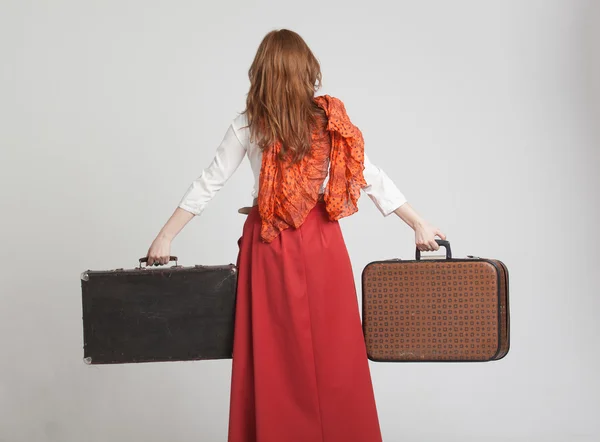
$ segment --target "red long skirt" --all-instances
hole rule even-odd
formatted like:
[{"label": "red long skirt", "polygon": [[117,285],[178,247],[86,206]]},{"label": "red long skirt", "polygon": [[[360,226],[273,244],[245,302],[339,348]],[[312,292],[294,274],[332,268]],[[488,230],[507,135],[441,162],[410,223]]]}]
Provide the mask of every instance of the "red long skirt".
[{"label": "red long skirt", "polygon": [[239,269],[235,319],[228,442],[382,442],[351,264],[339,224],[328,219],[324,204],[318,203],[300,228],[284,230],[270,245],[260,241],[260,217],[257,207],[253,208],[244,225],[237,264]]}]

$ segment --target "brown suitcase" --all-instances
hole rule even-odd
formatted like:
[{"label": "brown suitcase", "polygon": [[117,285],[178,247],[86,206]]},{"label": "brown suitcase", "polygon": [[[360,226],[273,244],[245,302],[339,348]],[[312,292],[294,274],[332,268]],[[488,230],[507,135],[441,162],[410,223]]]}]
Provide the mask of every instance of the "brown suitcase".
[{"label": "brown suitcase", "polygon": [[89,364],[104,364],[215,359],[228,359],[232,357],[237,274],[235,265],[207,266],[169,266],[149,267],[140,265],[147,260],[143,257],[138,268],[100,271],[87,270],[81,274],[84,361]]},{"label": "brown suitcase", "polygon": [[414,362],[491,361],[503,358],[509,350],[508,268],[500,260],[475,257],[470,255],[466,258],[452,258],[449,241],[436,239],[437,243],[446,249],[446,257],[439,259],[422,259],[417,248],[415,260],[394,259],[369,263],[364,269],[362,275],[362,322],[368,359],[379,362]]}]

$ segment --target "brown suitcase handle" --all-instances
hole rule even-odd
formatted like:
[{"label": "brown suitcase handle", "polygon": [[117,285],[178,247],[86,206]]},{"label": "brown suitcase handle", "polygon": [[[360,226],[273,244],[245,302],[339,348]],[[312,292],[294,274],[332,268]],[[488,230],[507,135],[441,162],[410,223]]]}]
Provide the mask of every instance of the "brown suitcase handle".
[{"label": "brown suitcase handle", "polygon": [[[139,259],[140,267],[141,269],[142,267],[141,263],[146,262],[147,264],[148,259],[148,257],[143,257]],[[169,261],[175,261],[176,267],[178,264],[178,260],[177,256],[170,256],[169,259]],[[147,265],[145,266],[148,267]]]},{"label": "brown suitcase handle", "polygon": [[[440,239],[435,239],[436,243],[437,242],[440,247],[444,247],[446,250],[446,259],[451,259],[452,257],[450,245],[449,241]],[[421,260],[420,250],[416,247],[416,260]]]}]

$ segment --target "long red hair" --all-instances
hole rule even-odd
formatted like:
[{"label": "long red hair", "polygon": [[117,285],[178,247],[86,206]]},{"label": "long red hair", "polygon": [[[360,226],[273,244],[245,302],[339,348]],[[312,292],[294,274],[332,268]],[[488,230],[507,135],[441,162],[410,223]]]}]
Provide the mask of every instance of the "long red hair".
[{"label": "long red hair", "polygon": [[248,125],[250,129],[250,139],[258,144],[263,151],[277,142],[281,143],[280,158],[290,155],[293,162],[298,161],[311,149],[313,131],[324,126],[327,118],[323,110],[313,100],[315,93],[321,86],[321,72],[319,62],[300,35],[288,29],[270,31],[262,40],[249,70],[250,87],[246,100],[246,108],[242,113],[247,113]]}]

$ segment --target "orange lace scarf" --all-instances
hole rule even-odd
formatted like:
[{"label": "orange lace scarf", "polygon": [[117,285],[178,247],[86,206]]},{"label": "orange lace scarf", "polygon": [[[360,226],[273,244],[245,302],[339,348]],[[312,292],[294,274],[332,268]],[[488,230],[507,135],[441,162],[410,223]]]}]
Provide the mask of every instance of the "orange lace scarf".
[{"label": "orange lace scarf", "polygon": [[325,189],[324,199],[329,218],[335,220],[348,216],[356,212],[361,189],[367,185],[363,177],[364,163],[364,141],[361,131],[351,123],[342,100],[328,95],[314,97],[314,101],[325,111],[328,120],[325,132],[316,130],[313,134],[313,143],[310,150],[300,162],[292,165],[290,161],[283,161],[278,158],[282,143],[278,142],[263,151],[259,183],[258,205],[262,223],[261,230],[262,241],[269,243],[285,229],[291,227],[298,228],[317,203],[321,186],[326,177],[329,169],[329,180]]}]

